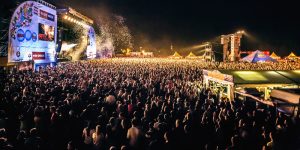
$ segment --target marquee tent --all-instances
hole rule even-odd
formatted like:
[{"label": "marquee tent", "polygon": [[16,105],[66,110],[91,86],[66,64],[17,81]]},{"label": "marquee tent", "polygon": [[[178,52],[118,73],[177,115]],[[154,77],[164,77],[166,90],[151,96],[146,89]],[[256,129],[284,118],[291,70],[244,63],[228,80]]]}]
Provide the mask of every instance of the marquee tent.
[{"label": "marquee tent", "polygon": [[176,52],[174,54],[169,57],[171,58],[175,58],[180,59],[178,58],[183,58],[183,56],[181,56],[178,52],[174,51]]},{"label": "marquee tent", "polygon": [[272,58],[276,60],[281,59],[280,55],[279,57],[274,51],[270,56]]},{"label": "marquee tent", "polygon": [[285,58],[290,59],[298,59],[300,57],[297,56],[292,52]]},{"label": "marquee tent", "polygon": [[189,59],[194,59],[199,58],[192,52],[191,51],[188,55],[188,56],[185,57]]},{"label": "marquee tent", "polygon": [[276,62],[276,60],[267,55],[262,52],[258,50],[256,50],[256,51],[247,56],[242,59],[241,60],[241,61],[253,63],[260,62]]}]

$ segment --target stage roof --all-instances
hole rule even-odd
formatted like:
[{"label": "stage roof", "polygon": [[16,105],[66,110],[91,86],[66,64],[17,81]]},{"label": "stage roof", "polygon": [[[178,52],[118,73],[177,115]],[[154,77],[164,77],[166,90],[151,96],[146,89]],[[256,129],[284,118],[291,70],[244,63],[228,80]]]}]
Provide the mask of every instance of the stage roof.
[{"label": "stage roof", "polygon": [[227,70],[219,70],[220,72],[225,74],[232,75],[234,79],[234,84],[300,84],[300,70],[290,71],[241,71],[235,70],[237,71]]}]

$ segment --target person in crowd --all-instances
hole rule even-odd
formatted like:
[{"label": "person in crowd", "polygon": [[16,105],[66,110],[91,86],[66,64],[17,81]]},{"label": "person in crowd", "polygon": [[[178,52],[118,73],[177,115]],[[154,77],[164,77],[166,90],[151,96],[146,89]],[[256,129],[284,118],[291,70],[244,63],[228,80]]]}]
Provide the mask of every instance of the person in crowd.
[{"label": "person in crowd", "polygon": [[138,125],[138,120],[135,118],[131,121],[132,127],[128,129],[127,136],[127,137],[129,141],[129,145],[130,145],[132,149],[139,149],[143,148],[143,141],[144,143],[143,139],[144,139],[142,131]]},{"label": "person in crowd", "polygon": [[98,125],[96,126],[96,130],[93,134],[93,138],[92,136],[93,139],[93,143],[95,147],[95,149],[103,149],[102,146],[103,148],[104,140],[105,138],[103,133],[101,131],[102,129],[100,125]]}]

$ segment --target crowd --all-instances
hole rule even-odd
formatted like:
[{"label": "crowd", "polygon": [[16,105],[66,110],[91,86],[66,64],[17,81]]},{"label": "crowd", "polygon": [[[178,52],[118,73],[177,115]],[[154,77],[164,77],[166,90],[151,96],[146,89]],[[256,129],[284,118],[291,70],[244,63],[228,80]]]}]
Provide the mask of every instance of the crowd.
[{"label": "crowd", "polygon": [[[209,62],[197,61],[199,66],[200,67],[204,69],[226,70],[296,70],[300,69],[300,62],[296,61],[291,61],[273,62],[254,63],[244,62]],[[181,60],[184,61],[190,61],[188,60]]]},{"label": "crowd", "polygon": [[[2,84],[4,88],[1,92],[0,103],[0,149],[11,149],[34,150],[40,149],[51,150],[58,150],[62,149],[73,150],[170,150],[178,149],[182,150],[221,149],[233,150],[238,149],[248,150],[289,149],[299,149],[300,133],[300,123],[299,116],[289,116],[278,111],[272,107],[256,104],[252,101],[230,101],[217,95],[202,85],[202,69],[205,68],[196,61],[160,59],[152,58],[150,59],[109,59],[62,63],[55,67],[40,68],[38,72],[26,71],[13,71],[7,74]],[[210,66],[227,68],[224,64],[211,64]]]},{"label": "crowd", "polygon": [[239,62],[226,63],[220,62],[222,63],[217,63],[215,68],[213,69],[234,70],[295,70],[300,69],[300,63],[296,61],[292,62],[293,61],[283,61],[281,62],[271,62],[257,63]]}]

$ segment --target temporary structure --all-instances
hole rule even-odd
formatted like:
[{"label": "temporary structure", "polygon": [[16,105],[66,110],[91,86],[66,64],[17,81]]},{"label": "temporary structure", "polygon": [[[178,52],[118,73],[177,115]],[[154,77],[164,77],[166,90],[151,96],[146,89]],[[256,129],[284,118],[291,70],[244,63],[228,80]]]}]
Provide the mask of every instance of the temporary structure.
[{"label": "temporary structure", "polygon": [[188,56],[185,57],[189,59],[194,59],[199,58],[192,52],[191,51],[188,55]]},{"label": "temporary structure", "polygon": [[294,54],[292,51],[286,58],[287,59],[293,60],[294,59],[298,59],[299,57]]},{"label": "temporary structure", "polygon": [[182,56],[177,52],[176,53],[176,50],[174,54],[170,56],[170,58],[174,58],[179,59],[184,57]]},{"label": "temporary structure", "polygon": [[274,51],[270,56],[272,58],[276,60],[277,60],[281,59],[280,55],[279,57]]},{"label": "temporary structure", "polygon": [[256,51],[250,54],[242,59],[241,60],[241,61],[254,63],[259,62],[276,62],[276,60],[267,55],[262,52],[258,50],[256,50]]}]

